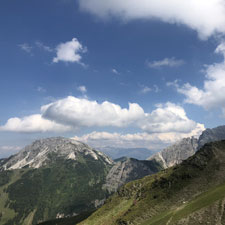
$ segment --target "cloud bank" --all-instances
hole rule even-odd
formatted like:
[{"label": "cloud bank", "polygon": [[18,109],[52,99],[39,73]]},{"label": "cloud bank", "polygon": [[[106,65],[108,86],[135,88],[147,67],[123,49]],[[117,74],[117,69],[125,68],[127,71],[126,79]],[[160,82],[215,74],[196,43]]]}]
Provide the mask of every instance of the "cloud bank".
[{"label": "cloud bank", "polygon": [[205,39],[212,35],[219,33],[225,33],[225,4],[224,0],[178,0],[122,0],[78,0],[81,10],[89,12],[102,19],[105,19],[111,17],[116,17],[121,19],[127,21],[138,19],[143,19],[158,20],[172,24],[181,24],[186,26],[196,31],[201,39]]},{"label": "cloud bank", "polygon": [[188,118],[184,109],[180,106],[169,102],[164,104],[160,104],[150,113],[145,112],[143,108],[136,103],[129,103],[128,108],[123,108],[119,105],[107,101],[100,103],[83,98],[77,98],[69,95],[67,98],[61,99],[41,107],[41,114],[36,114],[21,118],[11,118],[2,126],[0,126],[0,131],[23,132],[29,133],[36,132],[73,132],[87,127],[93,130],[100,129],[105,129],[109,127],[114,129],[119,128],[133,128],[137,130],[137,132],[132,134],[127,134],[103,132],[94,132],[78,137],[73,137],[76,139],[97,147],[105,146],[124,147],[145,147],[153,149],[159,149],[181,138],[199,134],[205,129],[203,124],[200,124]]},{"label": "cloud bank", "polygon": [[145,132],[139,133],[127,134],[123,134],[115,132],[116,133],[102,132],[93,132],[79,137],[77,136],[73,137],[73,139],[81,141],[87,143],[92,146],[97,147],[95,148],[102,147],[110,146],[113,147],[121,147],[130,148],[141,147],[150,149],[155,150],[159,150],[167,146],[172,143],[181,139],[182,138],[193,136],[199,136],[203,130],[203,126],[199,125],[191,132],[186,134],[182,133],[176,133],[172,132],[168,133],[158,133],[150,134]]},{"label": "cloud bank", "polygon": [[129,103],[127,108],[123,108],[119,105],[106,101],[100,103],[96,101],[92,101],[85,98],[78,98],[71,96],[51,102],[50,104],[41,106],[41,113],[28,116],[21,118],[16,117],[8,119],[8,120],[4,125],[0,126],[0,131],[33,133],[36,132],[57,132],[61,133],[66,132],[72,132],[86,128],[90,128],[93,130],[110,128],[133,128],[137,130],[137,133],[132,134],[128,134],[101,132],[95,132],[74,138],[98,147],[102,146],[127,147],[145,147],[155,149],[160,149],[162,146],[167,145],[181,138],[199,134],[205,129],[203,124],[200,124],[188,118],[184,110],[181,106],[168,102],[168,103],[156,105],[156,107],[152,112],[148,113],[137,103]]}]

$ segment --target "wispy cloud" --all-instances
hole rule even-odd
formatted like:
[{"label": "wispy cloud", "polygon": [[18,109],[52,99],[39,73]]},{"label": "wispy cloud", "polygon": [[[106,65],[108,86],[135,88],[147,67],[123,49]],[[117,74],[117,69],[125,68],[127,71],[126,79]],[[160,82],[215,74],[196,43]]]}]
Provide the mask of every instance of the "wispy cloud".
[{"label": "wispy cloud", "polygon": [[112,73],[117,74],[117,75],[120,74],[114,67],[112,70]]},{"label": "wispy cloud", "polygon": [[150,88],[151,87],[146,86],[142,87],[142,88],[140,92],[143,94],[145,94],[152,91],[152,89]]},{"label": "wispy cloud", "polygon": [[180,59],[177,59],[173,57],[171,58],[165,58],[161,60],[155,61],[146,61],[147,66],[150,68],[156,68],[154,69],[165,67],[178,67],[184,64],[184,61]]},{"label": "wispy cloud", "polygon": [[50,52],[54,52],[54,49],[46,45],[39,41],[36,41],[35,44],[37,47],[45,51]]},{"label": "wispy cloud", "polygon": [[20,50],[22,50],[28,53],[31,53],[33,48],[33,47],[28,44],[29,43],[24,43],[22,44],[17,45],[22,49]]},{"label": "wispy cloud", "polygon": [[140,85],[141,89],[140,93],[142,94],[146,94],[150,92],[153,92],[158,93],[160,90],[158,86],[156,85],[151,86],[153,87],[149,87],[144,85]]},{"label": "wispy cloud", "polygon": [[77,90],[81,92],[83,94],[85,94],[87,92],[87,88],[83,85],[78,87],[77,86]]},{"label": "wispy cloud", "polygon": [[39,87],[38,86],[36,90],[39,92],[44,93],[46,92],[46,89],[40,86]]}]

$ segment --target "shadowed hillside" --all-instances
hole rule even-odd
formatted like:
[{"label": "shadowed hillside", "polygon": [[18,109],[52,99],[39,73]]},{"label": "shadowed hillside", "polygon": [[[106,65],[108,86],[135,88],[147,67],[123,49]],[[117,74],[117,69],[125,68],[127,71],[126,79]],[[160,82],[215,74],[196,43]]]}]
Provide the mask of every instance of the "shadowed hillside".
[{"label": "shadowed hillside", "polygon": [[166,170],[162,171],[155,175],[148,176],[140,180],[131,182],[122,187],[114,196],[107,200],[107,203],[86,220],[81,223],[83,225],[111,225],[118,224],[122,225],[131,224],[154,225],[190,225],[207,224],[214,225],[225,224],[225,214],[224,210],[225,200],[225,141],[218,142],[207,144],[202,148],[193,156],[186,160],[181,164]]}]

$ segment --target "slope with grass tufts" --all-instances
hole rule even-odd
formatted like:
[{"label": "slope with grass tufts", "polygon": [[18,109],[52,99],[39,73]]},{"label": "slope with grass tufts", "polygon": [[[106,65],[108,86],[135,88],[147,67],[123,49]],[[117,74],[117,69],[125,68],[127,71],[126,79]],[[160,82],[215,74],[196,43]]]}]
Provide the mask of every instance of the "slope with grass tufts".
[{"label": "slope with grass tufts", "polygon": [[118,192],[108,199],[106,203],[86,220],[80,223],[80,225],[125,225],[131,224],[154,225],[198,225],[202,224],[217,225],[225,224],[225,214],[224,210],[225,200],[225,141],[221,141],[207,144],[203,147],[193,156],[182,162],[181,164],[162,171],[157,174],[145,177],[143,179],[131,182],[120,188]]}]

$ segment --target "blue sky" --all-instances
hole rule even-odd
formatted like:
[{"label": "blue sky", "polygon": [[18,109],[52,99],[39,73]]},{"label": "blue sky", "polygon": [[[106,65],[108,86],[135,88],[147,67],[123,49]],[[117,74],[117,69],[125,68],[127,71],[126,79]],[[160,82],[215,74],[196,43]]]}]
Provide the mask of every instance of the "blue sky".
[{"label": "blue sky", "polygon": [[35,139],[52,136],[74,137],[93,146],[145,147],[158,150],[180,138],[200,134],[202,130],[224,124],[225,112],[225,69],[224,57],[225,53],[224,35],[225,31],[225,11],[224,0],[209,0],[206,4],[203,0],[195,1],[177,1],[132,0],[123,2],[115,0],[53,0],[44,1],[24,0],[19,1],[3,0],[0,4],[0,25],[1,29],[0,42],[0,103],[0,158],[10,155]]}]

